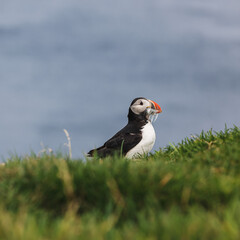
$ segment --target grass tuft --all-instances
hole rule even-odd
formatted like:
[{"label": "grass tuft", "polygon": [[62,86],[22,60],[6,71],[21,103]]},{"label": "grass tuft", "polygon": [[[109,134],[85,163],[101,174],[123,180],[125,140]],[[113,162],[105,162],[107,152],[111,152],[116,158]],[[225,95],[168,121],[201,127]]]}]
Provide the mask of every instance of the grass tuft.
[{"label": "grass tuft", "polygon": [[71,160],[71,156],[65,157],[46,152],[37,155],[33,153],[26,157],[13,156],[6,161],[4,165],[0,165],[0,239],[101,239],[224,239],[240,239],[240,128],[235,127],[218,132],[211,130],[185,139],[177,144],[171,144],[142,159],[128,160],[117,156],[100,159],[95,157],[91,160]]}]

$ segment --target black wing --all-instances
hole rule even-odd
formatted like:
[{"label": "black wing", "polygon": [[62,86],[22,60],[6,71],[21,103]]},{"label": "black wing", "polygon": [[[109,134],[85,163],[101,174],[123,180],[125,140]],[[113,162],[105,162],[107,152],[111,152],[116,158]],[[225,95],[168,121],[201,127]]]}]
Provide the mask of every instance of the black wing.
[{"label": "black wing", "polygon": [[135,128],[131,128],[133,127],[128,125],[125,127],[117,133],[111,138],[102,146],[96,149],[91,150],[88,154],[91,156],[93,156],[95,152],[97,155],[101,157],[105,157],[109,155],[113,155],[115,153],[121,153],[124,155],[141,141],[142,137],[142,135],[140,131]]}]

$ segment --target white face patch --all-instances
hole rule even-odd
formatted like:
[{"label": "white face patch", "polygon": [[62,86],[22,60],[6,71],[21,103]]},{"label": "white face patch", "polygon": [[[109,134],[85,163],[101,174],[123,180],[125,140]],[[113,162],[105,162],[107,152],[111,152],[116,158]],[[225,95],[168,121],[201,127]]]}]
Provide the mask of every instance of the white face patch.
[{"label": "white face patch", "polygon": [[130,107],[133,112],[138,115],[145,111],[147,108],[151,107],[151,103],[148,100],[144,99],[139,99]]}]

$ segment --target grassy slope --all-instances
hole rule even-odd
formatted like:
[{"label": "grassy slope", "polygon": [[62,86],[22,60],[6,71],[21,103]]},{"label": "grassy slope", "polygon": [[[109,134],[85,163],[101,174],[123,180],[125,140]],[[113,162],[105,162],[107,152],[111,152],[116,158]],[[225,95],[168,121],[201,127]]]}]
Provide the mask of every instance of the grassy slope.
[{"label": "grassy slope", "polygon": [[183,239],[240,239],[240,128],[236,128],[216,133],[211,132],[201,133],[200,136],[185,140],[177,145],[171,145],[148,157],[132,161],[117,158],[97,159],[85,162],[69,160],[60,156],[46,155],[39,157],[33,155],[21,159],[13,156],[4,166],[0,166],[0,239],[32,239],[69,239]]}]

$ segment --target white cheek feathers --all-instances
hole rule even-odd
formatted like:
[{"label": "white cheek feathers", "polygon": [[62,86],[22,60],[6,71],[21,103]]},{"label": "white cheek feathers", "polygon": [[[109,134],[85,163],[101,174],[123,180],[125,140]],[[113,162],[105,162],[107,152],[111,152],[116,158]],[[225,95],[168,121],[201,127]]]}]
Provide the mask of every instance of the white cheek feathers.
[{"label": "white cheek feathers", "polygon": [[142,100],[140,99],[137,101],[131,106],[130,107],[133,113],[137,114],[138,115],[145,111],[149,106],[149,102],[147,100],[143,99]]},{"label": "white cheek feathers", "polygon": [[146,109],[142,108],[144,107],[140,105],[134,105],[130,107],[133,113],[137,114],[138,115]]}]

